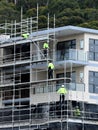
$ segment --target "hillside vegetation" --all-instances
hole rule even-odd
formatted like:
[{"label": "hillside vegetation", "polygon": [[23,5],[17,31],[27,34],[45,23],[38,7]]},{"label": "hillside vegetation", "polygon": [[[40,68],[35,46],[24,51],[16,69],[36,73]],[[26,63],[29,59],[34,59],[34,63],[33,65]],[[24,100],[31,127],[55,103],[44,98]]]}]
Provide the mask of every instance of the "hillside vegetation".
[{"label": "hillside vegetation", "polygon": [[47,26],[48,12],[49,14],[49,26],[52,27],[53,27],[54,15],[55,13],[55,23],[56,27],[61,26],[72,25],[91,28],[98,29],[98,0],[0,0],[0,23],[9,22],[16,20],[16,21],[20,21],[21,15],[21,6],[23,10],[23,16],[24,18],[36,16],[37,8],[37,4],[38,2],[39,12],[39,18],[38,16],[39,24],[39,28],[46,28]]}]

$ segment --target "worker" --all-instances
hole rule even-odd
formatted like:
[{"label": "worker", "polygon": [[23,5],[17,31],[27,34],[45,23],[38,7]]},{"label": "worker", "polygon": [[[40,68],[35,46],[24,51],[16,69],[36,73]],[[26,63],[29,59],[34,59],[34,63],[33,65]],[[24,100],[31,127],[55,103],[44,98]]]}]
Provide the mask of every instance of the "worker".
[{"label": "worker", "polygon": [[54,64],[50,61],[49,60],[48,69],[48,79],[53,78],[53,76]]},{"label": "worker", "polygon": [[74,115],[76,116],[80,116],[81,115],[80,111],[79,106],[76,106],[75,110],[74,113],[75,111]]},{"label": "worker", "polygon": [[49,45],[46,41],[43,45],[43,49],[44,57],[46,58],[48,53]]},{"label": "worker", "polygon": [[29,33],[24,33],[26,34],[22,34],[22,36],[25,40],[26,39],[29,37]]},{"label": "worker", "polygon": [[57,93],[61,94],[60,95],[60,103],[64,102],[65,98],[65,94],[67,94],[67,90],[63,84],[58,90]]}]

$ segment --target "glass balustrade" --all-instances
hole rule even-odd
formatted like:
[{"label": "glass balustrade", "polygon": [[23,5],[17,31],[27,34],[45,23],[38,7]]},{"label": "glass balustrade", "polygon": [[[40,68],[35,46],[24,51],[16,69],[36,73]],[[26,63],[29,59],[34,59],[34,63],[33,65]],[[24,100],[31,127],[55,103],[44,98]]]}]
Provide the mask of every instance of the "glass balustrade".
[{"label": "glass balustrade", "polygon": [[63,57],[61,51],[57,51],[56,56],[57,61],[67,60],[71,60],[80,61],[87,62],[88,58],[87,57],[87,52],[83,51],[83,50],[69,49],[70,50],[66,50],[64,54],[63,53]]}]

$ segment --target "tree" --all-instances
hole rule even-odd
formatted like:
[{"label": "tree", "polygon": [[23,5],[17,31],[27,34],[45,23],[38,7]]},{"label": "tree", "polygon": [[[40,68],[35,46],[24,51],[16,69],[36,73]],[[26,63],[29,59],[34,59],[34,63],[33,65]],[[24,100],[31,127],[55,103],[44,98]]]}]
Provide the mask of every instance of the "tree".
[{"label": "tree", "polygon": [[[12,3],[8,3],[4,0],[5,1],[1,1],[0,4],[0,20],[1,22],[5,22],[6,19],[8,21],[15,20],[17,19],[18,21],[20,17],[19,18],[19,13],[16,9],[14,4]],[[17,18],[18,16],[18,19]]]},{"label": "tree", "polygon": [[25,15],[27,16],[25,17],[35,17],[37,14],[37,9],[36,8],[32,8],[28,10],[27,11]]},{"label": "tree", "polygon": [[94,20],[98,19],[97,15],[98,17],[98,10],[91,8],[86,8],[84,11],[84,19],[88,21],[93,20]]},{"label": "tree", "polygon": [[73,16],[69,18],[68,21],[69,25],[77,25],[84,22],[84,19],[78,16]]},{"label": "tree", "polygon": [[39,16],[39,28],[47,28],[47,17],[43,15]]},{"label": "tree", "polygon": [[89,21],[91,22],[86,22],[79,25],[79,26],[88,28],[97,29],[98,31],[98,21]]}]

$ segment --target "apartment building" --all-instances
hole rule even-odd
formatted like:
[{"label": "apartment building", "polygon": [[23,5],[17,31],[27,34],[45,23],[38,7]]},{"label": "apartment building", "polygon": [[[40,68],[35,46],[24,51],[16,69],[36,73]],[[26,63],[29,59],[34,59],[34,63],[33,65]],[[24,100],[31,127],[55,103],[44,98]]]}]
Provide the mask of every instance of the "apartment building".
[{"label": "apartment building", "polygon": [[[11,24],[7,23],[4,25],[0,25],[1,34],[0,39],[0,102],[0,130],[74,130],[93,130],[91,129],[97,130],[98,124],[98,61],[98,30],[91,29],[73,26],[67,26],[55,28],[50,29],[49,27],[45,30],[38,31],[37,25],[35,28],[35,24],[37,23],[34,19],[30,18],[31,19],[24,20],[19,23],[15,23]],[[65,96],[65,101],[62,103],[60,103],[59,98],[60,95],[56,92],[62,84],[65,86],[68,92]],[[48,79],[48,64],[50,60],[53,63],[55,67],[53,71],[53,78]],[[49,47],[47,57],[44,56],[43,49],[43,44],[48,41]],[[20,35],[23,33],[30,33],[29,37],[25,39]],[[80,111],[80,115],[76,115],[75,112],[77,105]],[[31,26],[34,25],[35,29]]]}]

